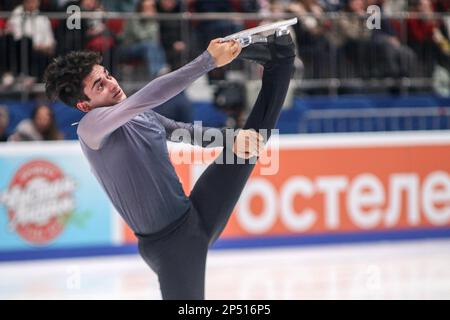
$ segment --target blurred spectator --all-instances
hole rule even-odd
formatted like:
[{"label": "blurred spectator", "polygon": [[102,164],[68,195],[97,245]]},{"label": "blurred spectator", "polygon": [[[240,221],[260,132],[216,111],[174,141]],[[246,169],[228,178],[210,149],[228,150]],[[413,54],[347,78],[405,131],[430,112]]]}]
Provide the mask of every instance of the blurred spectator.
[{"label": "blurred spectator", "polygon": [[300,16],[299,23],[294,26],[295,34],[297,39],[299,55],[305,63],[306,69],[305,77],[310,78],[318,78],[329,77],[334,75],[332,61],[331,57],[335,55],[335,48],[329,37],[330,22],[325,18],[323,9],[319,4],[318,0],[295,0],[288,7],[288,11]]},{"label": "blurred spectator", "polygon": [[[222,20],[203,20],[198,23],[195,34],[198,38],[199,48],[206,48],[210,40],[228,35],[239,31],[243,29],[243,24],[239,21],[234,21],[230,19],[224,19]],[[195,0],[193,7],[193,11],[200,13],[231,13],[236,11],[231,0],[223,0],[219,1],[213,0]],[[217,68],[208,73],[208,77],[210,82],[217,80],[225,80],[227,68]]]},{"label": "blurred spectator", "polygon": [[8,138],[6,131],[7,128],[9,123],[9,115],[7,107],[5,106],[0,105],[0,142],[4,142],[7,141],[7,136]]},{"label": "blurred spectator", "polygon": [[54,55],[55,41],[50,21],[46,16],[40,14],[39,10],[40,0],[24,0],[22,4],[15,8],[10,18],[7,23],[6,32],[11,34],[14,40],[16,70],[24,75],[36,77],[39,81],[42,78],[44,70],[50,59]]},{"label": "blurred spectator", "polygon": [[436,12],[445,12],[449,13],[450,11],[450,0],[433,0],[433,2],[434,8]]},{"label": "blurred spectator", "polygon": [[[6,28],[6,24],[7,20],[4,18],[0,18],[0,56],[2,57],[0,60],[0,67],[1,87],[5,89],[9,88],[14,82],[13,70],[12,66],[15,58],[14,47],[14,40],[11,34],[7,32]],[[0,2],[0,11],[5,11],[6,9],[3,2]]]},{"label": "blurred spectator", "polygon": [[[115,39],[101,17],[89,18],[83,18],[80,22],[80,28],[76,28],[73,25],[73,18],[69,16],[66,20],[58,24],[56,29],[57,47],[57,55],[63,55],[71,51],[90,50],[100,52],[106,55],[106,62],[109,63],[108,68],[111,70],[110,66],[111,62],[109,56],[111,56],[110,50],[112,50],[115,44]],[[91,13],[102,13],[103,9],[99,0],[68,0],[60,3],[63,12],[66,12],[69,7],[76,6],[80,8],[82,12]],[[69,18],[70,20],[70,24],[68,24]],[[69,29],[68,25],[72,26]]]},{"label": "blurred spectator", "polygon": [[58,0],[41,0],[40,9],[41,12],[53,12],[58,11]]},{"label": "blurred spectator", "polygon": [[390,14],[400,13],[403,12],[407,11],[407,0],[384,0],[383,3],[383,13]]},{"label": "blurred spectator", "polygon": [[[182,66],[185,62],[183,58],[187,55],[187,46],[183,39],[183,31],[182,27],[184,22],[177,20],[162,20],[160,23],[160,39],[165,51],[168,63],[172,69],[176,69]],[[181,0],[160,0],[158,3],[158,12],[163,13],[181,13],[182,11]],[[186,33],[186,37],[191,36]]]},{"label": "blurred spectator", "polygon": [[[237,8],[238,12],[249,13],[254,13],[267,14],[267,10],[269,7],[267,0],[247,0],[243,1],[239,1]],[[244,23],[243,28],[247,29],[248,28],[255,27],[260,24],[259,20],[254,21],[250,20],[246,20]]]},{"label": "blurred spectator", "polygon": [[13,134],[9,137],[8,141],[28,141],[51,140],[59,140],[63,139],[63,135],[57,128],[54,116],[52,109],[48,106],[44,104],[39,104],[32,112],[31,119],[26,119],[21,121],[16,128]]},{"label": "blurred spectator", "polygon": [[291,1],[285,0],[283,1],[271,0],[269,1],[270,5],[270,10],[272,14],[275,14],[284,13],[289,5]]},{"label": "blurred spectator", "polygon": [[22,3],[22,0],[2,0],[1,2],[0,0],[0,5],[4,11],[11,11],[15,8]]},{"label": "blurred spectator", "polygon": [[[67,24],[67,20],[58,24],[56,32],[56,36],[58,44],[57,49],[57,55],[63,55],[71,51],[85,50],[89,50],[101,53],[103,57],[103,64],[112,74],[114,71],[116,49],[115,51],[116,40],[113,34],[108,28],[101,15],[104,11],[100,1],[98,0],[81,0],[66,2],[66,8],[73,5],[79,6],[82,12],[93,14],[98,13],[98,16],[81,19],[80,28],[68,28]],[[68,19],[72,19],[70,16]]]},{"label": "blurred spectator", "polygon": [[[395,78],[411,76],[413,68],[416,66],[416,58],[414,52],[407,46],[401,43],[393,26],[391,19],[382,16],[380,29],[373,29],[373,40],[377,54],[380,57],[376,64],[378,76],[385,77],[393,77]],[[384,14],[384,4],[385,0],[369,0],[367,5],[377,5]]]},{"label": "blurred spectator", "polygon": [[258,11],[261,15],[266,16],[270,15],[271,13],[271,4],[269,0],[257,0],[259,9]]},{"label": "blurred spectator", "polygon": [[[67,28],[68,23],[67,18],[65,21],[61,21],[56,27],[55,34],[57,40],[56,55],[64,55],[71,51],[77,51],[85,49],[87,37],[86,32],[87,28],[85,19],[82,19],[80,23],[80,28]],[[61,2],[59,4],[62,11],[67,12],[67,8],[73,5],[80,6],[80,1],[76,0],[71,0],[67,1]],[[69,16],[68,19],[72,19]]]},{"label": "blurred spectator", "polygon": [[325,11],[332,12],[337,11],[342,9],[345,3],[343,0],[320,0],[319,2],[321,6]]},{"label": "blurred spectator", "polygon": [[71,3],[78,2],[80,1],[68,0],[53,0],[54,6],[55,7],[57,8],[57,11],[64,11],[65,13],[67,6]]},{"label": "blurred spectator", "polygon": [[[335,21],[336,25],[334,31],[333,40],[340,49],[340,53],[343,53],[345,60],[338,63],[338,65],[341,69],[341,73],[350,76],[357,75],[355,76],[369,77],[371,71],[369,67],[375,63],[373,51],[374,45],[371,38],[372,34],[371,30],[366,25],[366,10],[367,6],[364,0],[347,0],[343,11],[344,15]],[[354,71],[349,67],[355,67]]]},{"label": "blurred spectator", "polygon": [[[102,64],[112,73],[116,70],[114,70],[115,49],[116,41],[113,35],[101,17],[97,18],[84,19],[84,26],[86,29],[85,49],[101,53],[103,58]],[[80,3],[81,10],[85,12],[104,14],[104,9],[100,1],[101,0],[81,0]]]},{"label": "blurred spectator", "polygon": [[433,17],[434,11],[430,0],[410,0],[411,11],[423,15],[419,17],[414,17],[407,20],[408,32],[408,44],[417,54],[422,63],[425,68],[424,72],[426,76],[430,76],[432,73],[436,64],[440,65],[450,71],[450,44],[448,32],[445,27],[442,21]]},{"label": "blurred spectator", "polygon": [[106,11],[111,12],[132,12],[136,9],[137,0],[108,0],[104,2],[104,7]]},{"label": "blurred spectator", "polygon": [[443,17],[443,22],[444,26],[443,27],[445,31],[445,34],[450,35],[450,14],[449,16],[450,10],[450,0],[435,0],[435,11],[440,13],[444,13],[448,14]]},{"label": "blurred spectator", "polygon": [[[200,22],[198,26],[198,33],[200,37],[202,47],[206,47],[210,40],[216,38],[225,36],[236,32],[242,30],[242,24],[228,19],[224,20],[208,20]],[[213,0],[196,0],[194,4],[194,11],[201,13],[230,13],[235,11],[231,0],[223,0],[219,1]]]},{"label": "blurred spectator", "polygon": [[150,75],[153,78],[167,71],[166,59],[164,51],[159,42],[159,26],[157,21],[153,19],[156,14],[156,5],[154,0],[139,0],[135,11],[143,16],[136,19],[128,20],[124,27],[123,40],[121,54],[121,59],[127,60],[134,59],[141,59],[145,61]]}]

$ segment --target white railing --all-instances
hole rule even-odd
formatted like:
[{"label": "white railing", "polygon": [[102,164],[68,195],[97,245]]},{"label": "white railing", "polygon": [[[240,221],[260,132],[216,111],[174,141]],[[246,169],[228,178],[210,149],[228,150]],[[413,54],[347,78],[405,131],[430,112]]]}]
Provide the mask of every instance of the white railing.
[{"label": "white railing", "polygon": [[[429,77],[411,77],[399,79],[383,79],[364,78],[357,75],[347,75],[348,71],[344,70],[345,76],[335,71],[331,70],[325,77],[319,78],[309,77],[301,79],[298,72],[297,77],[298,84],[305,88],[319,88],[326,89],[329,94],[337,94],[341,88],[391,88],[393,85],[398,86],[400,93],[406,93],[412,88],[424,88],[429,89],[431,80]],[[197,43],[191,43],[192,36],[198,35],[198,31],[195,28],[195,23],[202,21],[213,21],[220,20],[233,21],[239,23],[243,23],[249,21],[263,21],[283,19],[293,17],[293,14],[287,13],[270,14],[272,15],[253,13],[197,13],[185,12],[174,14],[158,14],[151,18],[160,21],[166,21],[175,20],[184,22],[183,27],[180,31],[184,40],[190,46],[190,52],[187,53],[185,60],[193,58],[194,52],[201,48],[196,48]],[[113,19],[122,19],[124,20],[141,18],[136,13],[128,12],[80,12],[81,19],[95,18],[108,20]],[[383,15],[382,18],[395,19],[400,22],[402,29],[401,36],[405,37],[405,21],[409,18],[418,18],[429,19],[429,17],[422,14],[405,12],[388,15]],[[336,12],[326,12],[320,19],[325,20],[336,21],[342,17],[342,13]],[[66,19],[69,15],[64,12],[50,12],[44,13],[51,19]],[[450,19],[450,13],[436,13],[431,17],[435,19]],[[254,69],[248,67],[245,71],[245,76],[252,79],[252,73]],[[40,92],[43,87],[38,85],[30,88],[30,92]],[[0,12],[0,18],[6,19],[10,17],[11,12]],[[338,63],[336,56],[330,55],[331,65],[336,66]],[[24,88],[19,86],[10,89],[10,92],[18,91],[24,93]],[[127,87],[134,87],[133,81],[125,79]],[[299,17],[301,22],[310,15],[307,14]],[[400,42],[407,43],[404,37]],[[300,44],[304,46],[308,46],[308,44]],[[0,53],[1,57],[4,57],[3,53]],[[374,60],[369,57],[368,61]],[[306,64],[306,68],[311,67]],[[374,51],[374,55],[378,54]]]}]

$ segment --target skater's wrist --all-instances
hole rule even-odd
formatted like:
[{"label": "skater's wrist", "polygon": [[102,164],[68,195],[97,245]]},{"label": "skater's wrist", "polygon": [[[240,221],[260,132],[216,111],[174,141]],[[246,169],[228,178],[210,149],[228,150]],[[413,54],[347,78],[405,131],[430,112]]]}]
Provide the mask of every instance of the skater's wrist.
[{"label": "skater's wrist", "polygon": [[206,50],[202,53],[202,57],[204,57],[205,61],[205,70],[208,72],[216,68],[217,68],[217,62],[208,50]]}]

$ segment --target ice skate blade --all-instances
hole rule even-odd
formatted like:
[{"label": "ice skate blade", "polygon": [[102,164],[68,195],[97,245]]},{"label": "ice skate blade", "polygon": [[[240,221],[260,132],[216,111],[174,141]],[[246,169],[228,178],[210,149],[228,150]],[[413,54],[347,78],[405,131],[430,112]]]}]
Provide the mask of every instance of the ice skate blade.
[{"label": "ice skate blade", "polygon": [[[276,36],[280,35],[287,34],[289,26],[294,25],[299,21],[296,17],[291,19],[285,20],[252,28],[248,29],[232,34],[221,39],[221,42],[231,41],[232,40],[247,39],[252,36],[256,34],[273,30],[277,30]],[[242,41],[241,42],[242,45]]]},{"label": "ice skate blade", "polygon": [[249,36],[236,39],[240,43],[241,47],[246,47],[251,44],[258,43],[266,43],[268,42],[267,37],[259,35],[253,35]]}]

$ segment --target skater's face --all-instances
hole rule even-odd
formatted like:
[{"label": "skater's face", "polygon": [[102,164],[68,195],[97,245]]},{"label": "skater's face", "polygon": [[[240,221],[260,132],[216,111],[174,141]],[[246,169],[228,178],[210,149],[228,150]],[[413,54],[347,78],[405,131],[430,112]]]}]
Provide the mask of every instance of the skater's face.
[{"label": "skater's face", "polygon": [[126,96],[115,78],[110,75],[106,68],[100,65],[95,65],[92,71],[83,81],[85,94],[89,99],[89,101],[82,101],[77,104],[77,108],[82,111],[87,112],[93,109],[100,107],[113,106],[126,99]]}]

